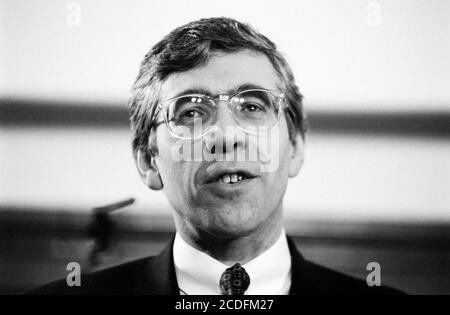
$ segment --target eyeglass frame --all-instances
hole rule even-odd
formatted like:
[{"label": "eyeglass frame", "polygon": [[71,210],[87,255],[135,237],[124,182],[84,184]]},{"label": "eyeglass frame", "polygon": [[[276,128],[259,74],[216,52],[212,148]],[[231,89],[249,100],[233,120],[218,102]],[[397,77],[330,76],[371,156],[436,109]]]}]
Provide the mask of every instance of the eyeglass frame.
[{"label": "eyeglass frame", "polygon": [[[285,106],[285,110],[289,108],[288,103],[285,98],[285,93],[278,91],[268,89],[258,88],[250,88],[252,89],[247,89],[233,93],[234,94],[221,93],[215,96],[211,96],[198,93],[185,94],[169,98],[162,101],[156,106],[159,110],[158,114],[162,114],[164,122],[169,131],[173,137],[184,140],[195,140],[201,138],[207,134],[209,127],[206,128],[200,135],[193,137],[182,137],[176,134],[172,129],[169,124],[168,117],[168,112],[164,105],[171,101],[173,101],[185,97],[200,97],[208,99],[211,103],[218,107],[221,100],[227,103],[227,106],[232,117],[237,126],[247,133],[252,134],[251,130],[248,130],[239,124],[233,114],[232,109],[230,105],[231,101],[238,95],[247,92],[258,91],[263,92],[270,93],[274,96],[280,99]],[[281,102],[277,102],[279,109],[277,117],[272,126],[267,126],[268,129],[275,127],[278,123],[283,111],[282,107]],[[161,121],[155,123],[156,126],[158,126],[163,122]]]}]

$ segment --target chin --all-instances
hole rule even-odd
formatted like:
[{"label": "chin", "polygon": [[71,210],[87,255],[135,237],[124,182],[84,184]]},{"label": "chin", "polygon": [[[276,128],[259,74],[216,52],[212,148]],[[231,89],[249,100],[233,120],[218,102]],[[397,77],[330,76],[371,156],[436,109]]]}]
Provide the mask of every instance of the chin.
[{"label": "chin", "polygon": [[232,238],[243,237],[249,235],[263,223],[261,220],[263,218],[260,214],[251,212],[246,215],[236,215],[236,209],[233,209],[232,212],[228,210],[216,211],[213,217],[206,220],[208,222],[204,228],[208,233],[217,237],[224,238]]}]

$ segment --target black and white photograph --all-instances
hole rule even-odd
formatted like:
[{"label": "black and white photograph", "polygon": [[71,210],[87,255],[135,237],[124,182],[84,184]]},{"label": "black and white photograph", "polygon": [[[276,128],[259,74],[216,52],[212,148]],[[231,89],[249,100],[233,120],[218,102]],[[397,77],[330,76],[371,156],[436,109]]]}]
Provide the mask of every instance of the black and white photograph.
[{"label": "black and white photograph", "polygon": [[288,0],[284,1],[80,0],[0,0],[0,295],[124,295],[177,296],[156,301],[166,309],[190,312],[279,310],[296,295],[450,295],[450,0]]}]

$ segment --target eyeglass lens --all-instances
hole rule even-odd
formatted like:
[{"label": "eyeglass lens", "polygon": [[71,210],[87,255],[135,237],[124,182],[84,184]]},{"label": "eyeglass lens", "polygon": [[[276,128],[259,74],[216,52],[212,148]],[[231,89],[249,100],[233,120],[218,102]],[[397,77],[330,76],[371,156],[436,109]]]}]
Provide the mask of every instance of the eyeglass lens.
[{"label": "eyeglass lens", "polygon": [[[168,104],[167,113],[167,120],[170,130],[178,135],[189,133],[193,137],[197,136],[216,123],[217,111],[218,104],[210,97],[199,95],[186,95],[174,99]],[[231,97],[228,101],[229,107],[234,120],[242,128],[250,130],[254,128],[265,127],[270,127],[274,125],[278,119],[280,108],[280,97],[268,91],[260,90],[248,90]]]}]

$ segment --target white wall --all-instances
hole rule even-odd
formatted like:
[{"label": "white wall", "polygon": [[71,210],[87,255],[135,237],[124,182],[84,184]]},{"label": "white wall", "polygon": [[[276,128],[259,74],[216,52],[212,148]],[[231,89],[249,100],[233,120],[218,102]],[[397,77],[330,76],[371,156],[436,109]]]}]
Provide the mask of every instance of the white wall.
[{"label": "white wall", "polygon": [[[308,105],[315,108],[352,109],[360,110],[386,108],[416,109],[425,110],[448,108],[450,101],[449,79],[450,75],[450,0],[396,0],[364,1],[360,0],[268,1],[213,1],[209,0],[193,1],[176,0],[158,1],[79,0],[75,1],[47,0],[36,1],[18,0],[2,0],[0,9],[2,30],[0,45],[1,58],[0,95],[29,97],[126,100],[140,60],[151,46],[164,35],[175,27],[197,18],[215,16],[231,16],[249,22],[275,41],[291,62]],[[80,10],[80,19],[75,18],[76,10],[71,4],[77,4]]]},{"label": "white wall", "polygon": [[[230,16],[249,22],[275,41],[290,60],[309,109],[370,111],[389,110],[450,111],[450,0],[394,0],[372,1],[349,0],[281,1],[181,1],[121,1],[1,0],[0,8],[0,96],[33,99],[102,101],[106,103],[125,104],[141,58],[154,43],[176,26],[197,18],[213,16]],[[308,139],[306,164],[299,177],[291,181],[286,198],[287,215],[320,219],[403,220],[450,220],[450,152],[448,141],[435,139],[371,137],[326,137],[314,135]],[[57,210],[67,206],[87,209],[132,195],[138,197],[137,211],[166,211],[167,203],[162,194],[148,191],[138,180],[130,154],[128,132],[124,130],[15,129],[0,127],[0,204],[44,206]],[[73,14],[77,4],[81,10],[79,24]]]},{"label": "white wall", "polygon": [[[450,196],[448,192],[450,185],[450,147],[445,140],[426,141],[411,139],[391,139],[363,137],[311,136],[307,140],[305,165],[297,178],[290,180],[285,200],[287,218],[294,217],[331,220],[420,221],[450,221]],[[56,210],[80,208],[88,212],[91,208],[133,196],[137,198],[136,211],[151,214],[169,214],[168,204],[163,193],[151,191],[143,185],[138,177],[131,154],[128,130],[52,129],[23,129],[0,129],[0,204],[45,207]]]}]

